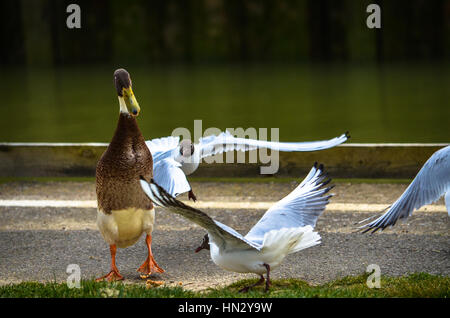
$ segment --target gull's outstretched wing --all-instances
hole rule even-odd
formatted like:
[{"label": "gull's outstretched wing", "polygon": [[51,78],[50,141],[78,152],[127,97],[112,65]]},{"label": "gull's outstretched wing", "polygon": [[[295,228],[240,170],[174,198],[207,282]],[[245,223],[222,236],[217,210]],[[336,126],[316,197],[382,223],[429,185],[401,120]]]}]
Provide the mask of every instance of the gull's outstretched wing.
[{"label": "gull's outstretched wing", "polygon": [[[450,190],[450,145],[434,153],[427,161],[418,173],[415,178],[405,191],[384,214],[373,221],[358,228],[364,232],[371,231],[373,233],[380,229],[383,230],[388,226],[394,226],[398,219],[403,219],[408,217],[412,214],[414,210],[418,209],[424,205],[430,204],[437,200],[443,195]],[[358,223],[363,223],[369,219],[366,219]]]},{"label": "gull's outstretched wing", "polygon": [[167,137],[157,138],[150,140],[146,141],[146,144],[150,151],[152,155],[153,156],[154,156],[159,153],[166,152],[172,150],[178,146],[179,144],[179,136],[169,136]]},{"label": "gull's outstretched wing", "polygon": [[264,234],[272,230],[278,230],[282,228],[301,227],[309,225],[315,227],[317,219],[324,210],[329,201],[331,194],[327,194],[334,186],[325,187],[332,179],[326,179],[327,175],[324,171],[322,163],[319,167],[316,162],[306,177],[291,193],[275,204],[269,209],[252,229],[248,233],[245,238],[254,242],[262,243],[264,238]]},{"label": "gull's outstretched wing", "polygon": [[219,222],[214,220],[205,213],[197,209],[191,207],[177,200],[168,193],[160,186],[153,181],[147,182],[142,176],[140,182],[142,188],[147,195],[155,204],[166,208],[172,212],[180,215],[199,225],[208,231],[208,233],[213,234],[217,238],[223,240],[218,244],[229,245],[233,245],[237,247],[260,250],[263,247],[246,239],[240,234],[231,228]]},{"label": "gull's outstretched wing", "polygon": [[332,139],[319,141],[305,142],[275,142],[233,137],[227,130],[217,136],[215,135],[208,136],[200,139],[198,144],[196,147],[198,152],[200,150],[200,158],[203,158],[230,151],[248,151],[260,148],[266,148],[278,151],[292,152],[297,151],[315,151],[322,150],[334,147],[346,141],[349,137],[348,132]]},{"label": "gull's outstretched wing", "polygon": [[180,168],[181,164],[170,157],[160,160],[155,160],[153,168],[154,180],[170,194],[170,195],[175,196],[190,191],[191,187],[184,173]]}]

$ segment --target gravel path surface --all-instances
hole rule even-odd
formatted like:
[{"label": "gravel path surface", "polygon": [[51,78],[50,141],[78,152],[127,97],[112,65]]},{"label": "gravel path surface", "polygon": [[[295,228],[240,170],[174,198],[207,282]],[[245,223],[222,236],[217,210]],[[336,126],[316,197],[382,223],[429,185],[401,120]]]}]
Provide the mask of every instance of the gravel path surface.
[{"label": "gravel path surface", "polygon": [[[319,219],[316,229],[322,236],[321,245],[288,256],[282,264],[271,273],[273,278],[293,277],[303,279],[313,284],[323,283],[343,276],[361,274],[369,264],[378,264],[383,274],[398,276],[417,271],[450,275],[450,262],[449,219],[446,212],[416,212],[405,222],[383,232],[372,235],[354,233],[353,223],[372,215],[370,212],[358,211],[347,212],[327,210]],[[109,270],[110,259],[108,246],[96,228],[96,208],[70,208],[0,207],[0,284],[25,281],[65,281],[68,275],[65,270],[69,264],[79,264],[84,279],[101,276]],[[157,208],[156,226],[153,235],[153,252],[158,263],[167,272],[150,278],[165,281],[168,285],[181,283],[187,288],[196,290],[224,285],[243,278],[257,277],[251,274],[239,274],[225,271],[213,264],[207,252],[194,253],[205,232],[197,226],[178,216]],[[277,201],[295,187],[297,183],[230,183],[196,182],[191,185],[201,201]],[[13,182],[0,185],[0,200],[22,199],[95,200],[95,186],[93,182]],[[404,190],[407,184],[359,184],[337,183],[331,203],[364,203],[391,204]],[[249,230],[265,211],[254,209],[205,209],[211,216],[243,233]],[[147,255],[143,237],[135,246],[118,250],[117,263],[127,282],[143,283],[136,271]],[[444,205],[443,198],[434,204]]]}]

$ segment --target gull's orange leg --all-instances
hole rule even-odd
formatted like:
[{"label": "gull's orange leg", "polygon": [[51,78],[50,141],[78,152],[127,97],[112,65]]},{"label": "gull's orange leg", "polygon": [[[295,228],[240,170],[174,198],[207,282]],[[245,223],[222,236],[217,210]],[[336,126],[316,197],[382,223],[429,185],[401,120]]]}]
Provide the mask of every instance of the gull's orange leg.
[{"label": "gull's orange leg", "polygon": [[101,277],[96,279],[96,281],[101,281],[105,279],[109,281],[113,281],[122,280],[124,279],[122,275],[120,274],[118,269],[117,269],[115,260],[116,252],[116,245],[110,245],[111,261],[111,271],[107,274]]},{"label": "gull's orange leg", "polygon": [[141,265],[139,269],[136,271],[141,272],[146,275],[150,275],[155,272],[163,273],[165,271],[161,268],[160,268],[154,259],[152,254],[151,247],[151,243],[152,239],[151,235],[147,234],[146,238],[146,242],[148,250],[148,256],[145,262]]}]

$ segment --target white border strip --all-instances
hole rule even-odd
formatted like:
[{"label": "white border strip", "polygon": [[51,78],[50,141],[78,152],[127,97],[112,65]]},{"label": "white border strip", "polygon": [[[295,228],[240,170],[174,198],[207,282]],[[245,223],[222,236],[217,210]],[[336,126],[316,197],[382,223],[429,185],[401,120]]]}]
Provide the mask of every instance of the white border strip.
[{"label": "white border strip", "polygon": [[[97,208],[97,201],[93,200],[0,200],[0,207],[32,207],[43,208],[47,207],[60,208]],[[194,203],[182,200],[183,202],[200,209],[258,209],[267,210],[276,202],[263,202],[259,201],[253,202],[244,202],[236,201],[232,202],[212,201],[205,201]],[[380,212],[389,207],[389,204],[375,204],[353,203],[329,203],[326,208],[326,210],[342,212],[358,211],[363,212]],[[445,205],[427,205],[416,211],[423,212],[447,212]]]}]

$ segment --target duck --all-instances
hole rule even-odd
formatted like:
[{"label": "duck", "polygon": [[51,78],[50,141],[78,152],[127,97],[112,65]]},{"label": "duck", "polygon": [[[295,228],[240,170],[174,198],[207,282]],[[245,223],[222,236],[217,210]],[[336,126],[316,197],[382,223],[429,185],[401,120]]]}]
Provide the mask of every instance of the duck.
[{"label": "duck", "polygon": [[[332,195],[328,193],[334,186],[327,186],[331,180],[324,170],[323,163],[319,167],[316,162],[306,177],[292,192],[269,208],[262,217],[250,230],[245,237],[232,228],[220,222],[213,219],[205,213],[181,202],[167,192],[152,179],[148,180],[140,176],[141,187],[149,198],[156,204],[184,217],[205,229],[207,233],[203,238],[202,242],[195,252],[205,249],[209,250],[212,261],[218,266],[226,270],[241,273],[256,273],[260,278],[257,283],[243,288],[239,291],[246,292],[251,288],[261,284],[265,281],[265,291],[269,290],[271,270],[279,266],[287,255],[321,244],[321,236],[314,230],[317,220],[325,209]],[[266,278],[262,275],[266,273]]]},{"label": "duck", "polygon": [[[388,208],[386,212],[374,220],[370,222],[358,227],[357,230],[363,233],[369,232],[374,233],[381,229],[381,231],[388,227],[393,227],[399,219],[406,220],[415,210],[419,209],[423,206],[433,203],[443,196],[448,214],[450,217],[450,145],[436,151],[424,164],[402,195]],[[378,215],[375,215],[359,222],[359,224],[369,221]]]},{"label": "duck", "polygon": [[201,161],[206,158],[230,151],[248,151],[263,148],[287,152],[300,152],[317,151],[331,148],[339,145],[347,141],[350,137],[348,131],[337,137],[327,140],[303,142],[280,142],[266,141],[235,137],[227,130],[217,135],[212,135],[200,138],[198,143],[194,144],[191,140],[187,139],[180,140],[179,136],[171,136],[153,139],[146,141],[154,159],[154,179],[156,183],[164,188],[171,196],[177,196],[188,191],[188,198],[195,202],[197,198],[192,189],[187,179],[187,175],[189,175],[196,171]]},{"label": "duck", "polygon": [[143,191],[139,183],[139,177],[144,176],[148,178],[153,178],[153,159],[142,134],[138,126],[136,118],[139,114],[140,108],[132,89],[132,83],[130,75],[124,68],[114,71],[114,84],[117,92],[119,103],[119,116],[117,126],[111,141],[99,160],[96,167],[97,224],[100,232],[105,241],[109,244],[111,259],[111,268],[109,273],[97,279],[97,281],[105,280],[114,281],[124,279],[116,265],[116,254],[117,248],[125,248],[133,245],[138,242],[143,233],[146,233],[147,258],[137,271],[147,276],[153,273],[161,273],[165,271],[156,263],[151,249],[153,228],[155,219],[155,210],[152,202]]}]

